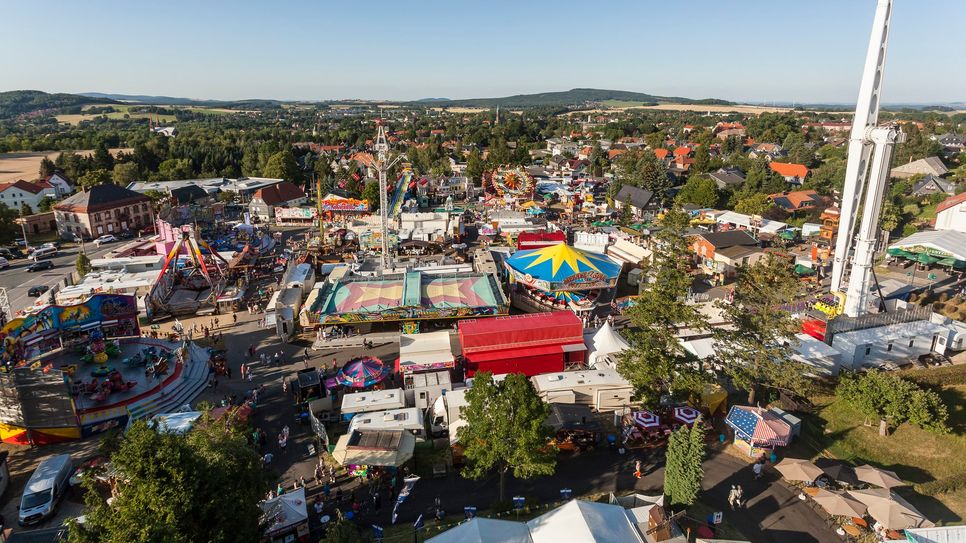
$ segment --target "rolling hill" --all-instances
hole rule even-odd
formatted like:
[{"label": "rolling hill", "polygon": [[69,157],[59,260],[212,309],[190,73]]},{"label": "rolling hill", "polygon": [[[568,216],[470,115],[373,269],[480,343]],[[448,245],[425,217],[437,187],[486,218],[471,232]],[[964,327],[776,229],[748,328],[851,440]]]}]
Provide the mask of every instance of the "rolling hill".
[{"label": "rolling hill", "polygon": [[45,110],[56,110],[96,103],[117,103],[113,100],[99,99],[72,94],[58,93],[53,94],[34,90],[17,90],[13,91],[0,92],[0,119],[17,117],[17,116]]},{"label": "rolling hill", "polygon": [[730,105],[731,102],[715,99],[706,99],[698,100],[680,97],[667,97],[627,91],[579,88],[566,91],[525,94],[494,98],[481,98],[454,100],[432,100],[433,105],[438,106],[493,107],[499,106],[512,108],[543,107],[572,107],[611,101],[649,104],[668,103],[691,104],[709,104]]}]

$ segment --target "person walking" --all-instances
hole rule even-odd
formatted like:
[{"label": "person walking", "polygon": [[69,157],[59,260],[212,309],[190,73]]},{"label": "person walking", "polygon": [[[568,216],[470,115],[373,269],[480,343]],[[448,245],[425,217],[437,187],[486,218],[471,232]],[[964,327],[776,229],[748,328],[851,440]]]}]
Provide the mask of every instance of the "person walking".
[{"label": "person walking", "polygon": [[635,470],[634,474],[635,478],[640,479],[642,476],[642,464],[640,460],[636,460],[635,463]]},{"label": "person walking", "polygon": [[233,322],[233,324],[236,324],[237,322],[237,314],[233,312],[232,316]]},{"label": "person walking", "polygon": [[727,498],[730,509],[733,511],[736,509],[737,503],[737,492],[736,485],[732,485]]},{"label": "person walking", "polygon": [[231,374],[231,369],[230,365],[226,363],[225,367],[226,377],[229,379],[231,379],[232,375]]},{"label": "person walking", "polygon": [[246,365],[244,362],[240,364],[240,376],[243,381],[246,379]]},{"label": "person walking", "polygon": [[736,495],[735,504],[737,508],[741,508],[743,504],[743,489],[740,484],[735,486]]},{"label": "person walking", "polygon": [[753,467],[754,477],[756,480],[761,478],[763,471],[763,462],[759,461],[755,463]]}]

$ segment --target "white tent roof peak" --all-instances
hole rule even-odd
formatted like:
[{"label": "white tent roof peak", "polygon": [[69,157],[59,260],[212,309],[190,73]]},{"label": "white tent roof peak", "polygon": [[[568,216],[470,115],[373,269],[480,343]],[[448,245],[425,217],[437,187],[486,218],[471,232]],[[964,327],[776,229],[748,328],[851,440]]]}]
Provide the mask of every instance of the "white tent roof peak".
[{"label": "white tent roof peak", "polygon": [[605,322],[587,343],[588,351],[588,362],[591,367],[610,354],[621,352],[630,348],[629,344],[612,326],[609,322]]}]

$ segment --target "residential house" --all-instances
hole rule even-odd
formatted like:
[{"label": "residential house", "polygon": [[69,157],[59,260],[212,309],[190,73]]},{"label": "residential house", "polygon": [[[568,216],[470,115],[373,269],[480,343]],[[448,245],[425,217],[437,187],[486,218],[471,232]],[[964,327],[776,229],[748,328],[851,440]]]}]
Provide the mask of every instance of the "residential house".
[{"label": "residential house", "polygon": [[631,185],[624,184],[621,188],[614,199],[616,209],[621,210],[627,205],[630,209],[632,215],[636,218],[641,219],[654,210],[656,204],[653,193],[644,189]]},{"label": "residential house", "polygon": [[53,211],[42,213],[35,213],[31,215],[23,217],[17,217],[14,221],[30,234],[40,234],[55,231],[57,230],[55,215]]},{"label": "residential house", "polygon": [[800,185],[811,172],[805,165],[793,163],[785,163],[772,161],[768,163],[771,170],[777,173],[784,178],[786,182],[795,185]]},{"label": "residential house", "polygon": [[75,189],[75,184],[65,175],[63,173],[57,172],[41,180],[53,187],[56,193],[56,198],[63,198],[73,193]]},{"label": "residential house", "polygon": [[303,190],[291,182],[285,181],[256,191],[249,205],[249,210],[252,217],[264,222],[269,222],[275,215],[274,207],[288,207],[297,206],[305,202],[307,198]]},{"label": "residential house", "polygon": [[582,160],[589,159],[592,154],[593,150],[592,146],[584,146],[579,150],[577,154],[577,158]]},{"label": "residential house", "polygon": [[932,174],[928,174],[912,187],[912,194],[919,196],[927,196],[938,193],[955,194],[957,183],[953,181],[943,179]]},{"label": "residential house", "polygon": [[716,171],[707,174],[716,184],[722,190],[736,187],[742,184],[745,179],[745,174],[739,168],[721,168]]},{"label": "residential house", "polygon": [[619,157],[627,152],[627,149],[623,148],[612,148],[607,151],[607,156],[608,160],[612,161]]},{"label": "residential house", "polygon": [[782,192],[769,195],[768,198],[773,201],[775,205],[787,212],[793,214],[802,211],[815,209],[824,204],[822,197],[814,190],[802,190],[800,191]]},{"label": "residential house", "polygon": [[756,159],[763,157],[770,161],[780,158],[786,154],[786,152],[780,144],[772,143],[758,143],[751,146],[748,154],[749,158]]},{"label": "residential house", "polygon": [[719,122],[713,127],[712,132],[718,139],[725,140],[728,138],[733,136],[742,138],[746,136],[746,128],[741,122]]},{"label": "residential house", "polygon": [[943,148],[945,156],[951,156],[960,153],[966,146],[966,136],[951,133],[947,133],[937,136],[932,136],[929,138],[940,144]]},{"label": "residential house", "polygon": [[966,192],[952,196],[943,201],[938,204],[935,228],[938,230],[952,230],[966,233]]},{"label": "residential house", "polygon": [[940,177],[947,174],[949,171],[938,157],[933,156],[913,161],[891,169],[890,176],[894,178],[905,179],[917,175],[932,175]]},{"label": "residential house", "polygon": [[727,282],[735,277],[740,266],[754,265],[759,260],[765,256],[765,250],[757,246],[738,245],[734,246],[721,248],[716,250],[713,259],[712,267],[708,270],[716,282],[721,283]]},{"label": "residential house", "polygon": [[153,227],[155,217],[150,198],[144,195],[120,186],[108,183],[95,186],[75,194],[53,206],[58,231],[61,236],[67,238],[74,236],[92,238],[107,234]]},{"label": "residential house", "polygon": [[168,192],[176,205],[184,205],[191,204],[202,205],[208,202],[210,197],[207,191],[196,185],[189,185],[172,189]]},{"label": "residential house", "polygon": [[729,230],[727,231],[702,233],[696,234],[692,237],[693,251],[709,268],[713,268],[713,264],[717,251],[728,248],[735,247],[759,247],[759,242],[751,234],[744,230]]},{"label": "residential house", "polygon": [[0,203],[12,210],[19,213],[22,205],[27,204],[33,213],[39,211],[39,204],[42,199],[47,196],[52,198],[56,198],[56,191],[51,185],[45,182],[37,183],[21,180],[10,183],[4,183],[0,184]]},{"label": "residential house", "polygon": [[164,136],[165,137],[175,137],[178,132],[177,128],[172,126],[158,126],[151,129],[152,133]]},{"label": "residential house", "polygon": [[802,125],[803,131],[808,131],[811,127],[826,132],[830,132],[834,133],[839,132],[846,132],[851,130],[851,123],[845,122],[810,122]]}]

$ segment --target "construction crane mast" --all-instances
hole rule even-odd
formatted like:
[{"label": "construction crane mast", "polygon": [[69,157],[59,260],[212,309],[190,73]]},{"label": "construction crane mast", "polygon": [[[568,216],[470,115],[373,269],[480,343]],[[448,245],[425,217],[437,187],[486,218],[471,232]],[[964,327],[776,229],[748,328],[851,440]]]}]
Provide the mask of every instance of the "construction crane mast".
[{"label": "construction crane mast", "polygon": [[[883,195],[888,181],[889,167],[894,146],[905,137],[896,127],[877,127],[883,75],[893,4],[893,0],[878,0],[850,137],[839,224],[831,277],[831,292],[841,292],[855,243],[848,291],[845,297],[844,312],[851,317],[865,313],[875,245],[877,238]],[[858,234],[855,233],[856,218],[863,195],[862,219]]]}]

